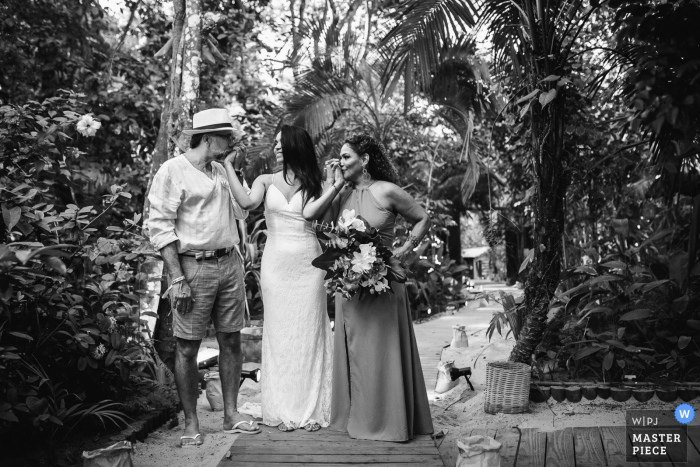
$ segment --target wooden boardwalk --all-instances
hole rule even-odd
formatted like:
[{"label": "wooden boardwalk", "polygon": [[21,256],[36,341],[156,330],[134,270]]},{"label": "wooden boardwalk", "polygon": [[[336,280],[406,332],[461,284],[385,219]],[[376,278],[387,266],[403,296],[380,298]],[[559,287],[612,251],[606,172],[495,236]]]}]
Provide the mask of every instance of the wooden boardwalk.
[{"label": "wooden boardwalk", "polygon": [[[263,433],[253,436],[239,436],[230,449],[231,458],[223,457],[218,467],[239,467],[248,466],[271,467],[310,465],[316,467],[360,465],[407,467],[442,467],[443,464],[433,441],[429,436],[423,435],[407,443],[398,443],[354,440],[345,435],[325,429],[315,433],[308,433],[302,430],[284,434],[273,428],[263,427]],[[619,427],[606,427],[569,428],[552,432],[541,432],[536,429],[473,429],[470,434],[491,436],[501,443],[501,467],[651,467],[655,465],[672,466],[670,462],[662,464],[626,462],[625,456],[626,428]],[[700,466],[700,426],[689,426],[688,431],[688,462],[674,465],[691,467]]]},{"label": "wooden boardwalk", "polygon": [[303,429],[288,433],[280,432],[277,428],[262,427],[263,432],[257,435],[240,435],[233,444],[230,450],[230,459],[225,457],[218,463],[219,467],[241,467],[245,466],[272,467],[310,465],[315,467],[361,465],[368,465],[406,467],[443,467],[439,452],[430,436],[422,435],[407,443],[398,443],[350,439],[347,435],[325,429],[310,434]]},{"label": "wooden boardwalk", "polygon": [[[501,430],[491,429],[473,429],[471,435],[484,435],[493,437],[502,444],[501,451],[501,467],[651,467],[655,465],[670,466],[674,464],[670,463],[657,464],[633,462],[626,462],[626,429],[623,425],[614,427],[600,427],[568,428],[551,432],[541,432],[533,427],[519,430],[514,428]],[[690,426],[688,430],[688,463],[675,463],[677,467],[693,467],[700,466],[700,426]]]}]

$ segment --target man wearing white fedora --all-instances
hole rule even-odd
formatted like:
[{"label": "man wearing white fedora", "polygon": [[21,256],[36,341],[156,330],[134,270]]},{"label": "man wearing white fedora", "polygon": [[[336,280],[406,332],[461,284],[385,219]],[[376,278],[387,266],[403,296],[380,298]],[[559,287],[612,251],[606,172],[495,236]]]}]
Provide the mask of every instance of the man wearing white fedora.
[{"label": "man wearing white fedora", "polygon": [[[239,206],[230,193],[226,171],[219,161],[231,152],[236,139],[245,134],[234,126],[226,109],[211,109],[194,114],[192,130],[183,130],[183,134],[191,135],[190,150],[165,162],[155,175],[148,196],[151,208],[148,223],[151,244],[160,251],[168,271],[174,335],[177,339],[175,378],[185,417],[185,430],[181,440],[182,447],[202,445],[196,408],[199,379],[196,357],[210,317],[214,324],[220,349],[219,364],[224,404],[223,430],[227,433],[255,434],[261,431],[251,417],[237,412],[237,401],[242,362],[240,330],[244,327],[245,294],[243,264],[235,249],[239,241],[236,220],[246,218],[248,213]],[[244,160],[242,155],[235,158],[234,165],[239,170]]]}]

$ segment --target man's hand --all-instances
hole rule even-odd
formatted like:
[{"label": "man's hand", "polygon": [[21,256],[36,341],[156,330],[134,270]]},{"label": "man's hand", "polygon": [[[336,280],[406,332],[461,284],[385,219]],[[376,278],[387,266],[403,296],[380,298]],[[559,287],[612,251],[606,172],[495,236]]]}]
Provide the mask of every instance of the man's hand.
[{"label": "man's hand", "polygon": [[192,303],[194,300],[191,289],[186,281],[183,281],[173,285],[170,294],[172,308],[179,313],[185,314],[191,312]]}]

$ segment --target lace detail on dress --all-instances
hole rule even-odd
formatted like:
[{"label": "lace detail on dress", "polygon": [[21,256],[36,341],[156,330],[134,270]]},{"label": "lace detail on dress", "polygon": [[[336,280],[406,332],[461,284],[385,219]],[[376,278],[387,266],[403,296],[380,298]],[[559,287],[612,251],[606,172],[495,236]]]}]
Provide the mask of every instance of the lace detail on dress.
[{"label": "lace detail on dress", "polygon": [[332,359],[332,333],[326,307],[326,293],[323,284],[324,272],[310,264],[322,251],[310,222],[305,221],[301,213],[303,196],[297,191],[288,202],[279,189],[271,185],[265,195],[265,212],[267,227],[267,238],[261,266],[261,282],[264,307],[264,321],[262,359],[262,401],[263,423],[274,426],[284,423],[297,429],[313,421],[326,428],[330,422]]}]

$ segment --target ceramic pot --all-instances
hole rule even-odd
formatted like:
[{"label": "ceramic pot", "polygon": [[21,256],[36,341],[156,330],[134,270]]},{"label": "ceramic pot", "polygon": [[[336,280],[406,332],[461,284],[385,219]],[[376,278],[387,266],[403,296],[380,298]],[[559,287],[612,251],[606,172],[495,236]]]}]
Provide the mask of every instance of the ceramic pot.
[{"label": "ceramic pot", "polygon": [[610,392],[612,399],[618,402],[624,402],[630,399],[632,392],[630,388],[620,387],[622,388],[610,388]]},{"label": "ceramic pot", "polygon": [[674,402],[678,397],[678,393],[676,388],[668,388],[666,389],[657,389],[656,394],[659,399],[664,402]]},{"label": "ceramic pot", "polygon": [[681,387],[683,388],[678,388],[677,392],[678,396],[681,400],[685,402],[689,402],[695,398],[696,398],[698,394],[698,390],[690,387]]},{"label": "ceramic pot", "polygon": [[582,391],[583,397],[584,397],[588,400],[592,400],[596,399],[597,395],[597,387],[595,386],[584,386],[583,388],[582,386]]},{"label": "ceramic pot", "polygon": [[579,386],[571,386],[566,388],[566,398],[569,402],[574,403],[580,402],[582,398],[582,388]]},{"label": "ceramic pot", "polygon": [[548,387],[539,387],[533,384],[530,387],[530,395],[529,397],[531,401],[537,403],[546,402],[549,398],[551,394],[551,389]]},{"label": "ceramic pot", "polygon": [[558,402],[563,402],[566,398],[566,387],[562,386],[552,386],[551,389],[551,395],[554,400]]},{"label": "ceramic pot", "polygon": [[598,385],[596,389],[597,395],[599,397],[602,399],[607,399],[609,398],[611,394],[611,390],[610,386],[604,385]]},{"label": "ceramic pot", "polygon": [[637,388],[632,391],[633,397],[639,402],[646,402],[650,400],[653,396],[655,392],[653,389],[647,389]]}]

